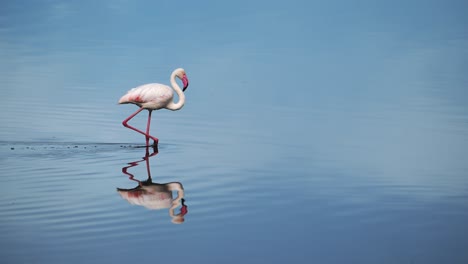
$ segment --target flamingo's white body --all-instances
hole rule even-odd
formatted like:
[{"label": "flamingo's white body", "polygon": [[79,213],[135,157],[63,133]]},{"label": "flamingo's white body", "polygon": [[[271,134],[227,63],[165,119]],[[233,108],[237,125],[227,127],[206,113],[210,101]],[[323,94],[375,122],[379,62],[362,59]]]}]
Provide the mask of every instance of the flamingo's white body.
[{"label": "flamingo's white body", "polygon": [[[188,80],[184,69],[178,67],[171,75],[170,81],[173,89],[166,85],[155,83],[147,84],[139,86],[130,90],[123,96],[119,99],[119,104],[127,104],[129,103],[138,105],[140,108],[133,114],[123,121],[123,125],[146,136],[146,145],[149,146],[149,138],[154,139],[154,145],[157,145],[158,139],[150,135],[149,134],[151,115],[152,111],[164,108],[175,111],[181,109],[185,103],[185,96],[183,92],[188,86]],[[148,109],[149,113],[146,133],[127,124],[127,122],[144,109]],[[183,84],[183,89],[180,88],[175,79],[176,77],[182,80]],[[173,88],[179,97],[177,104],[173,100],[173,94],[174,96]]]}]

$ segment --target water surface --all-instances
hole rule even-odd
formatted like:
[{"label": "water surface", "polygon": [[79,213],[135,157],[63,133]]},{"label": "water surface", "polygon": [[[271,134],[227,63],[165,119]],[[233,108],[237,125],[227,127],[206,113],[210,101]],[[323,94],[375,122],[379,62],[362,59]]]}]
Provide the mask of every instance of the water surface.
[{"label": "water surface", "polygon": [[[1,92],[0,129],[0,258],[6,263],[103,263],[163,261],[227,263],[467,263],[468,161],[467,53],[466,4],[461,2],[381,3],[366,1],[351,5],[325,2],[251,3],[186,2],[175,8],[173,1],[131,3],[123,1],[69,3],[58,1],[23,4],[8,0],[0,7],[0,86]],[[122,126],[120,122],[137,109],[133,105],[117,105],[118,98],[131,88],[147,82],[169,83],[169,74],[177,67],[184,67],[190,80],[185,107],[177,112],[162,110],[153,114],[152,134],[161,139],[158,150],[143,148],[144,137]],[[142,113],[130,122],[138,128],[145,127],[146,113]]]}]

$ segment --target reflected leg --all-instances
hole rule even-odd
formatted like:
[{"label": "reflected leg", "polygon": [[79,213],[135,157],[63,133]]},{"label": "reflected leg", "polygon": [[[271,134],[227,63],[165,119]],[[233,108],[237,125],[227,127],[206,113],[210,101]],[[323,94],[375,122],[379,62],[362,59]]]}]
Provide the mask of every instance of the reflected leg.
[{"label": "reflected leg", "polygon": [[141,158],[143,159],[127,163],[130,165],[122,168],[122,173],[127,175],[131,181],[132,180],[138,182],[141,187],[142,183],[140,180],[135,179],[133,174],[129,172],[128,173],[128,169],[139,165],[140,162],[145,161],[147,169],[148,178],[147,180],[151,181],[151,176],[149,166],[149,158],[158,154],[158,150],[156,146],[154,146],[153,149],[153,153],[150,154],[149,149],[149,147],[146,147],[146,149],[145,156]]}]

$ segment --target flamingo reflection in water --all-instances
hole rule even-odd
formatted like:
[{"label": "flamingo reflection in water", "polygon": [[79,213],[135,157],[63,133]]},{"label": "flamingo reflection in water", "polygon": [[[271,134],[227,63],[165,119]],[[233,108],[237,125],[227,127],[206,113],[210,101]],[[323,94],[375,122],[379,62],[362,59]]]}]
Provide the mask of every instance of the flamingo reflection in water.
[{"label": "flamingo reflection in water", "polygon": [[[117,188],[118,193],[131,204],[136,205],[143,206],[151,210],[156,210],[169,208],[169,214],[172,219],[172,223],[177,224],[183,223],[185,220],[184,216],[188,213],[188,208],[185,204],[184,195],[184,188],[180,182],[171,182],[162,184],[160,183],[153,183],[152,181],[149,164],[149,158],[158,154],[157,148],[153,148],[153,153],[150,154],[149,147],[146,147],[146,155],[140,160],[128,163],[130,165],[122,168],[123,173],[129,176],[129,179],[138,182],[138,186],[130,189]],[[134,175],[128,172],[128,169],[140,165],[138,164],[144,160],[146,164],[148,178],[144,182],[134,178]],[[173,191],[177,191],[177,197],[173,199]],[[176,208],[181,206],[180,210],[178,214],[175,213]]]}]

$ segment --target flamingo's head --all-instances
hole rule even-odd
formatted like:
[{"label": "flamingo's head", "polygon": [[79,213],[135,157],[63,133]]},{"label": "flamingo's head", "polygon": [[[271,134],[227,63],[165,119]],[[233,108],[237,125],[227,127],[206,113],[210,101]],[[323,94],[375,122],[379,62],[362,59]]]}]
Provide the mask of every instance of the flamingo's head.
[{"label": "flamingo's head", "polygon": [[175,70],[175,75],[183,82],[183,86],[182,90],[185,91],[189,84],[189,82],[184,69],[180,68],[179,68]]}]

